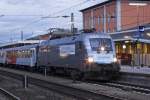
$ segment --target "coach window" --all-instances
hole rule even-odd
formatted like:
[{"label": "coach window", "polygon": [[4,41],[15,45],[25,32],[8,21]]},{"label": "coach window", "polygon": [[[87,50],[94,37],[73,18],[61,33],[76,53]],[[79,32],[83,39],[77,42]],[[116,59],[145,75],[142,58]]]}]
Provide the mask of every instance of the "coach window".
[{"label": "coach window", "polygon": [[48,52],[50,52],[50,48],[51,49],[49,45],[47,51]]},{"label": "coach window", "polygon": [[32,57],[32,51],[30,51],[30,57]]},{"label": "coach window", "polygon": [[23,51],[23,58],[25,58],[25,51]]},{"label": "coach window", "polygon": [[27,51],[25,50],[24,54],[24,58],[27,58]]},{"label": "coach window", "polygon": [[16,56],[17,54],[17,59],[19,56],[18,50]]},{"label": "coach window", "polygon": [[18,51],[16,49],[16,56],[18,59]]},{"label": "coach window", "polygon": [[32,57],[32,54],[31,49],[29,53],[30,57]]},{"label": "coach window", "polygon": [[20,51],[20,58],[24,57],[23,56],[23,51]]},{"label": "coach window", "polygon": [[11,50],[10,53],[10,57],[13,56],[13,52]]},{"label": "coach window", "polygon": [[21,51],[21,58],[23,58],[23,51]]},{"label": "coach window", "polygon": [[27,58],[31,57],[30,56],[30,53],[29,52],[31,51],[27,50]]},{"label": "coach window", "polygon": [[15,54],[13,50],[12,52],[12,56],[16,55]]},{"label": "coach window", "polygon": [[24,58],[27,58],[27,53],[25,49],[24,54]]},{"label": "coach window", "polygon": [[23,55],[25,55],[22,57],[26,58],[26,52],[25,50]]},{"label": "coach window", "polygon": [[28,58],[29,56],[28,50],[26,50],[25,54],[26,56],[24,57]]},{"label": "coach window", "polygon": [[26,50],[26,58],[30,57],[29,56],[28,50]]},{"label": "coach window", "polygon": [[13,54],[13,56],[17,57],[16,56],[16,51],[14,49]]},{"label": "coach window", "polygon": [[24,58],[24,51],[21,52],[21,57]]},{"label": "coach window", "polygon": [[22,53],[24,52],[20,51],[20,57],[21,59],[23,54]]},{"label": "coach window", "polygon": [[29,50],[27,50],[26,53],[26,57],[29,58]]},{"label": "coach window", "polygon": [[28,50],[28,56],[30,59],[31,55],[31,50]]},{"label": "coach window", "polygon": [[18,57],[21,58],[21,51],[18,51]]}]

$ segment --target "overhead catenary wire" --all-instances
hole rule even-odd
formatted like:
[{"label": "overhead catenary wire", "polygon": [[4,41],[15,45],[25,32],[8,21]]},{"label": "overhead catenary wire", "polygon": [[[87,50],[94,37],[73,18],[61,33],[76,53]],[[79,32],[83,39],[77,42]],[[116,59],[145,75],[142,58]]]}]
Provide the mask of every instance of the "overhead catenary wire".
[{"label": "overhead catenary wire", "polygon": [[[28,23],[23,26],[16,28],[10,30],[10,32],[20,31],[19,32],[25,28],[27,28],[28,26],[28,28],[32,25],[41,21],[42,20],[46,19],[46,17],[51,17],[51,15],[53,16],[60,13],[61,12],[65,12],[63,11],[70,10],[72,8],[79,6],[86,3],[90,1],[91,0],[88,0],[81,2],[72,6],[59,11],[55,12],[54,13],[46,16],[40,15],[4,15],[7,16],[11,16],[22,17],[26,16],[27,17],[32,17],[36,16],[39,17],[37,16],[41,17]],[[3,14],[2,16],[4,16]],[[13,33],[11,33],[11,34],[12,34]]]},{"label": "overhead catenary wire", "polygon": [[[11,29],[11,31],[13,31],[25,28],[30,26],[41,21],[42,20],[47,19],[52,17],[55,18],[59,16],[53,16],[67,10],[71,10],[70,9],[81,5],[90,1],[92,0],[87,0],[82,2],[81,2],[72,6],[59,11],[55,12],[52,14],[46,16],[40,15],[7,15],[10,16],[41,16],[39,19],[32,21],[23,26],[19,28]],[[124,17],[135,17],[133,16],[121,16]],[[127,10],[125,11],[127,12],[131,10],[131,9]],[[146,17],[150,17],[150,16],[144,16]],[[133,9],[134,9],[134,8],[133,7]],[[75,17],[76,17],[76,16],[75,15]]]},{"label": "overhead catenary wire", "polygon": [[55,15],[59,13],[63,12],[67,10],[70,10],[72,8],[77,7],[86,3],[90,1],[91,0],[88,0],[81,2],[72,6],[59,11],[55,12],[54,13],[44,17],[50,17],[51,15]]},{"label": "overhead catenary wire", "polygon": [[17,14],[19,15],[15,14],[0,14],[0,16],[7,17],[12,17],[10,16],[15,17],[35,17],[38,16],[36,17],[45,16],[43,15],[26,15],[20,14],[22,15]]},{"label": "overhead catenary wire", "polygon": [[[58,14],[59,13],[67,10],[70,10],[70,9],[81,5],[86,3],[89,2],[90,0],[87,0],[79,3],[72,6],[64,9],[65,9],[58,11],[46,16],[42,16],[39,18],[26,24],[26,25],[23,26],[18,28],[12,29],[10,30],[11,32],[14,31],[21,29],[31,26],[32,25],[41,21],[41,20],[47,19],[46,17],[52,17],[52,16],[55,17],[54,15]],[[31,16],[31,15],[27,15],[27,16]],[[21,15],[18,15],[18,16],[21,16]],[[24,15],[25,17],[26,15]],[[15,15],[14,15],[15,16]],[[17,16],[17,15],[16,16]],[[23,15],[22,15],[23,16]],[[57,16],[56,16],[57,17]]]}]

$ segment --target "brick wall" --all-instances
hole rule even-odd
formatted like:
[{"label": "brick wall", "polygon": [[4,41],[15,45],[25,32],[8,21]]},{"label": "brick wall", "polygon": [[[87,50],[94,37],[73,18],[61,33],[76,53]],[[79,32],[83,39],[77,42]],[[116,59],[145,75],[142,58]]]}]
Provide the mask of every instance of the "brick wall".
[{"label": "brick wall", "polygon": [[127,0],[122,0],[121,3],[121,24],[122,30],[124,30],[132,28],[137,26],[142,25],[149,23],[150,23],[150,4],[149,4],[146,6],[138,6],[140,7],[136,6],[133,6],[129,5],[129,1]]},{"label": "brick wall", "polygon": [[[106,32],[112,32],[117,31],[117,14],[116,10],[117,10],[116,0],[111,1],[103,5],[97,6],[90,9],[83,11],[83,25],[84,29],[89,29],[94,28],[98,31],[103,32],[105,28],[103,27],[106,27]],[[136,27],[137,26],[146,24],[150,23],[150,0],[147,6],[142,6],[136,7],[138,6],[133,6],[129,5],[129,0],[121,0],[121,5],[120,5],[121,10],[120,14],[121,18],[121,30],[124,30]],[[104,16],[104,5],[106,9],[106,16]],[[104,24],[104,19],[106,22],[106,24]]]},{"label": "brick wall", "polygon": [[102,29],[104,28],[104,24],[103,21],[104,23],[103,19],[104,21],[103,15],[104,17],[104,7],[98,7],[94,9],[93,10],[93,19],[94,17],[93,22],[94,27],[97,31],[101,32],[105,31]]},{"label": "brick wall", "polygon": [[[94,28],[98,31],[100,32],[104,32],[104,27],[106,27],[106,32],[111,31],[117,30],[116,29],[116,22],[115,20],[117,19],[111,17],[117,16],[116,15],[116,2],[114,1],[109,3],[108,2],[105,6],[106,10],[106,16],[104,16],[104,5],[100,6],[84,11],[83,12],[83,25],[84,29],[87,29]],[[106,26],[104,26],[104,20],[106,20]]]},{"label": "brick wall", "polygon": [[112,32],[116,31],[116,2],[114,1],[112,2],[111,2],[107,4],[106,5],[106,32]]},{"label": "brick wall", "polygon": [[84,27],[83,25],[84,29],[90,29],[91,27],[91,23],[92,25],[91,20],[91,10],[87,10],[89,11],[85,11],[83,14],[83,21],[84,25],[83,23]]}]

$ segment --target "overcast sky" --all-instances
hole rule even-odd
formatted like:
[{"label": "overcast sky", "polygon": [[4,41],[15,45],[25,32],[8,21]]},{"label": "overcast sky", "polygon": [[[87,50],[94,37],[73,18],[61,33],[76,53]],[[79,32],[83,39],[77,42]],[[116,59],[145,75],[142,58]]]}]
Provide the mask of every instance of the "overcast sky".
[{"label": "overcast sky", "polygon": [[[27,38],[32,36],[33,35],[42,34],[47,32],[45,31],[51,27],[64,28],[70,28],[70,18],[54,18],[42,19],[41,21],[41,17],[49,16],[53,17],[57,16],[70,15],[71,12],[73,12],[75,17],[75,26],[80,29],[82,29],[82,14],[78,11],[89,6],[94,5],[103,1],[107,1],[105,0],[0,0],[0,43],[5,41],[7,42],[11,40],[19,40],[20,38],[20,32],[23,31],[24,33],[24,38]],[[65,8],[70,8],[68,9]]]}]

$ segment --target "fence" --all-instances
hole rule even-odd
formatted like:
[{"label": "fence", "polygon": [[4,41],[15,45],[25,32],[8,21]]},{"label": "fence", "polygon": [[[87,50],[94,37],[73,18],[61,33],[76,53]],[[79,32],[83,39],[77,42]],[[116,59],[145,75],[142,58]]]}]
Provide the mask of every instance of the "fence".
[{"label": "fence", "polygon": [[150,66],[150,54],[135,54],[134,53],[133,58],[132,64],[137,65],[137,66],[143,64],[145,66]]}]

